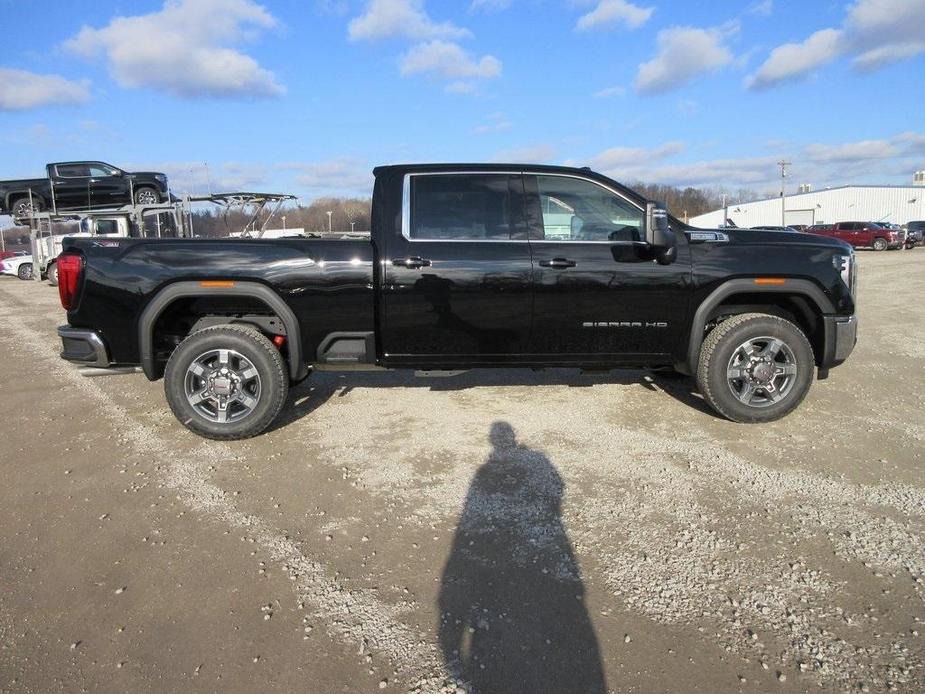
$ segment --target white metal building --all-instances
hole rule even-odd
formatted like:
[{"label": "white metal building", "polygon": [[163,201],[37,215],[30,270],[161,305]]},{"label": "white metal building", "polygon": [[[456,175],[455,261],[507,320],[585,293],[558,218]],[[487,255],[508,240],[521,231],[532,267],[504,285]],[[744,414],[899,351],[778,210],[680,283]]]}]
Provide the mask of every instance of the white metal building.
[{"label": "white metal building", "polygon": [[[867,221],[903,224],[913,220],[925,220],[925,186],[872,186],[851,185],[814,191],[787,195],[784,202],[784,217],[786,225],[797,224],[805,225],[846,221]],[[781,225],[782,209],[780,196],[769,199],[737,204],[729,203],[727,207],[728,218],[738,227],[747,227],[766,225]],[[705,228],[715,228],[723,225],[725,211],[721,209],[691,218],[690,223],[695,226]]]}]

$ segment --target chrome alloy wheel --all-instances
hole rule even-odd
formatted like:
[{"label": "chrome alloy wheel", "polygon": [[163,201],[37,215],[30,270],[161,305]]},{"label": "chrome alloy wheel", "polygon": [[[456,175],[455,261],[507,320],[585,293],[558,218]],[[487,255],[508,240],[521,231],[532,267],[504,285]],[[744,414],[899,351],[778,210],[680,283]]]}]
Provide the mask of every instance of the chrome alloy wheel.
[{"label": "chrome alloy wheel", "polygon": [[796,380],[797,366],[793,352],[788,345],[778,338],[764,336],[753,338],[739,345],[732,354],[727,367],[727,379],[728,385],[733,394],[740,402],[751,407],[761,408],[770,406],[779,402],[789,394]]},{"label": "chrome alloy wheel", "polygon": [[146,189],[138,192],[136,198],[138,204],[156,204],[158,201],[157,195],[152,191]]},{"label": "chrome alloy wheel", "polygon": [[255,365],[237,351],[228,349],[215,349],[203,353],[190,363],[185,376],[185,395],[196,412],[209,421],[223,423],[239,421],[251,414],[259,402],[261,395],[261,380]]}]

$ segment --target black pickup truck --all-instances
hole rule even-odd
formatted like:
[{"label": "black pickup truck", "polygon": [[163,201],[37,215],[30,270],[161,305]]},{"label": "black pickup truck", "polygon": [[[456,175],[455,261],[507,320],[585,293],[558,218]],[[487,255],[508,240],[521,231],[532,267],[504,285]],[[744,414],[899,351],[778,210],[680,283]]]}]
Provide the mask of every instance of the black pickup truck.
[{"label": "black pickup truck", "polygon": [[9,214],[15,219],[23,219],[33,212],[55,209],[60,210],[86,209],[122,206],[134,202],[148,205],[166,201],[169,197],[167,178],[165,174],[157,172],[143,172],[129,173],[107,163],[95,161],[78,161],[46,164],[47,178],[10,180],[0,181],[0,214]]},{"label": "black pickup truck", "polygon": [[290,384],[305,378],[311,370],[377,367],[451,371],[475,367],[656,368],[695,376],[704,397],[719,413],[737,422],[767,422],[789,414],[805,397],[817,369],[820,377],[847,358],[856,342],[854,251],[838,240],[799,233],[693,229],[668,216],[663,208],[590,169],[522,165],[393,165],[376,169],[370,240],[124,239],[69,239],[59,260],[59,286],[69,325],[59,328],[64,359],[96,367],[140,365],[149,379],[164,377],[167,400],[178,419],[193,431],[210,438],[243,438],[262,432],[282,409]]}]

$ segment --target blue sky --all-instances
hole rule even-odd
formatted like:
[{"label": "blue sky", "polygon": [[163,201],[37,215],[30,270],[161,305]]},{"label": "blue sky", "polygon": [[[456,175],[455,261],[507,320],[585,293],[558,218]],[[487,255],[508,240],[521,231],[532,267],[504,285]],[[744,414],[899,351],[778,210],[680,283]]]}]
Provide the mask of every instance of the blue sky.
[{"label": "blue sky", "polygon": [[0,136],[3,178],[38,175],[46,161],[91,158],[139,169],[167,171],[176,190],[204,190],[207,164],[213,188],[288,191],[307,199],[330,193],[369,193],[372,166],[392,162],[509,160],[590,165],[620,180],[774,190],[781,156],[793,161],[791,184],[910,183],[913,170],[925,168],[925,0],[761,0],[694,2],[687,0],[296,0],[257,2],[253,0],[0,0],[0,25],[37,28],[36,32],[6,31],[0,66]]}]

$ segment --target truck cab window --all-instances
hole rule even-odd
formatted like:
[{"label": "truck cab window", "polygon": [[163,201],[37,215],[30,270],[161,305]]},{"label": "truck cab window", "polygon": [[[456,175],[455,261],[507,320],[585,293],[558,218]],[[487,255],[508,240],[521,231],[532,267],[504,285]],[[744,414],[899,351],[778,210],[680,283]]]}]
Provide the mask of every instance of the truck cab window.
[{"label": "truck cab window", "polygon": [[554,241],[582,241],[631,242],[644,240],[643,229],[644,214],[642,210],[604,187],[583,179],[561,176],[540,176],[536,177],[543,227],[542,239]]},{"label": "truck cab window", "polygon": [[116,175],[116,171],[114,168],[101,164],[92,164],[88,166],[89,171],[89,175],[95,177],[107,177]]},{"label": "truck cab window", "polygon": [[423,175],[410,177],[411,201],[409,238],[417,240],[511,240],[511,194],[508,175],[488,174],[482,175],[464,174],[460,175]]},{"label": "truck cab window", "polygon": [[77,164],[73,165],[59,165],[55,167],[57,175],[61,177],[72,178],[88,177],[90,175],[88,166],[84,164]]}]

